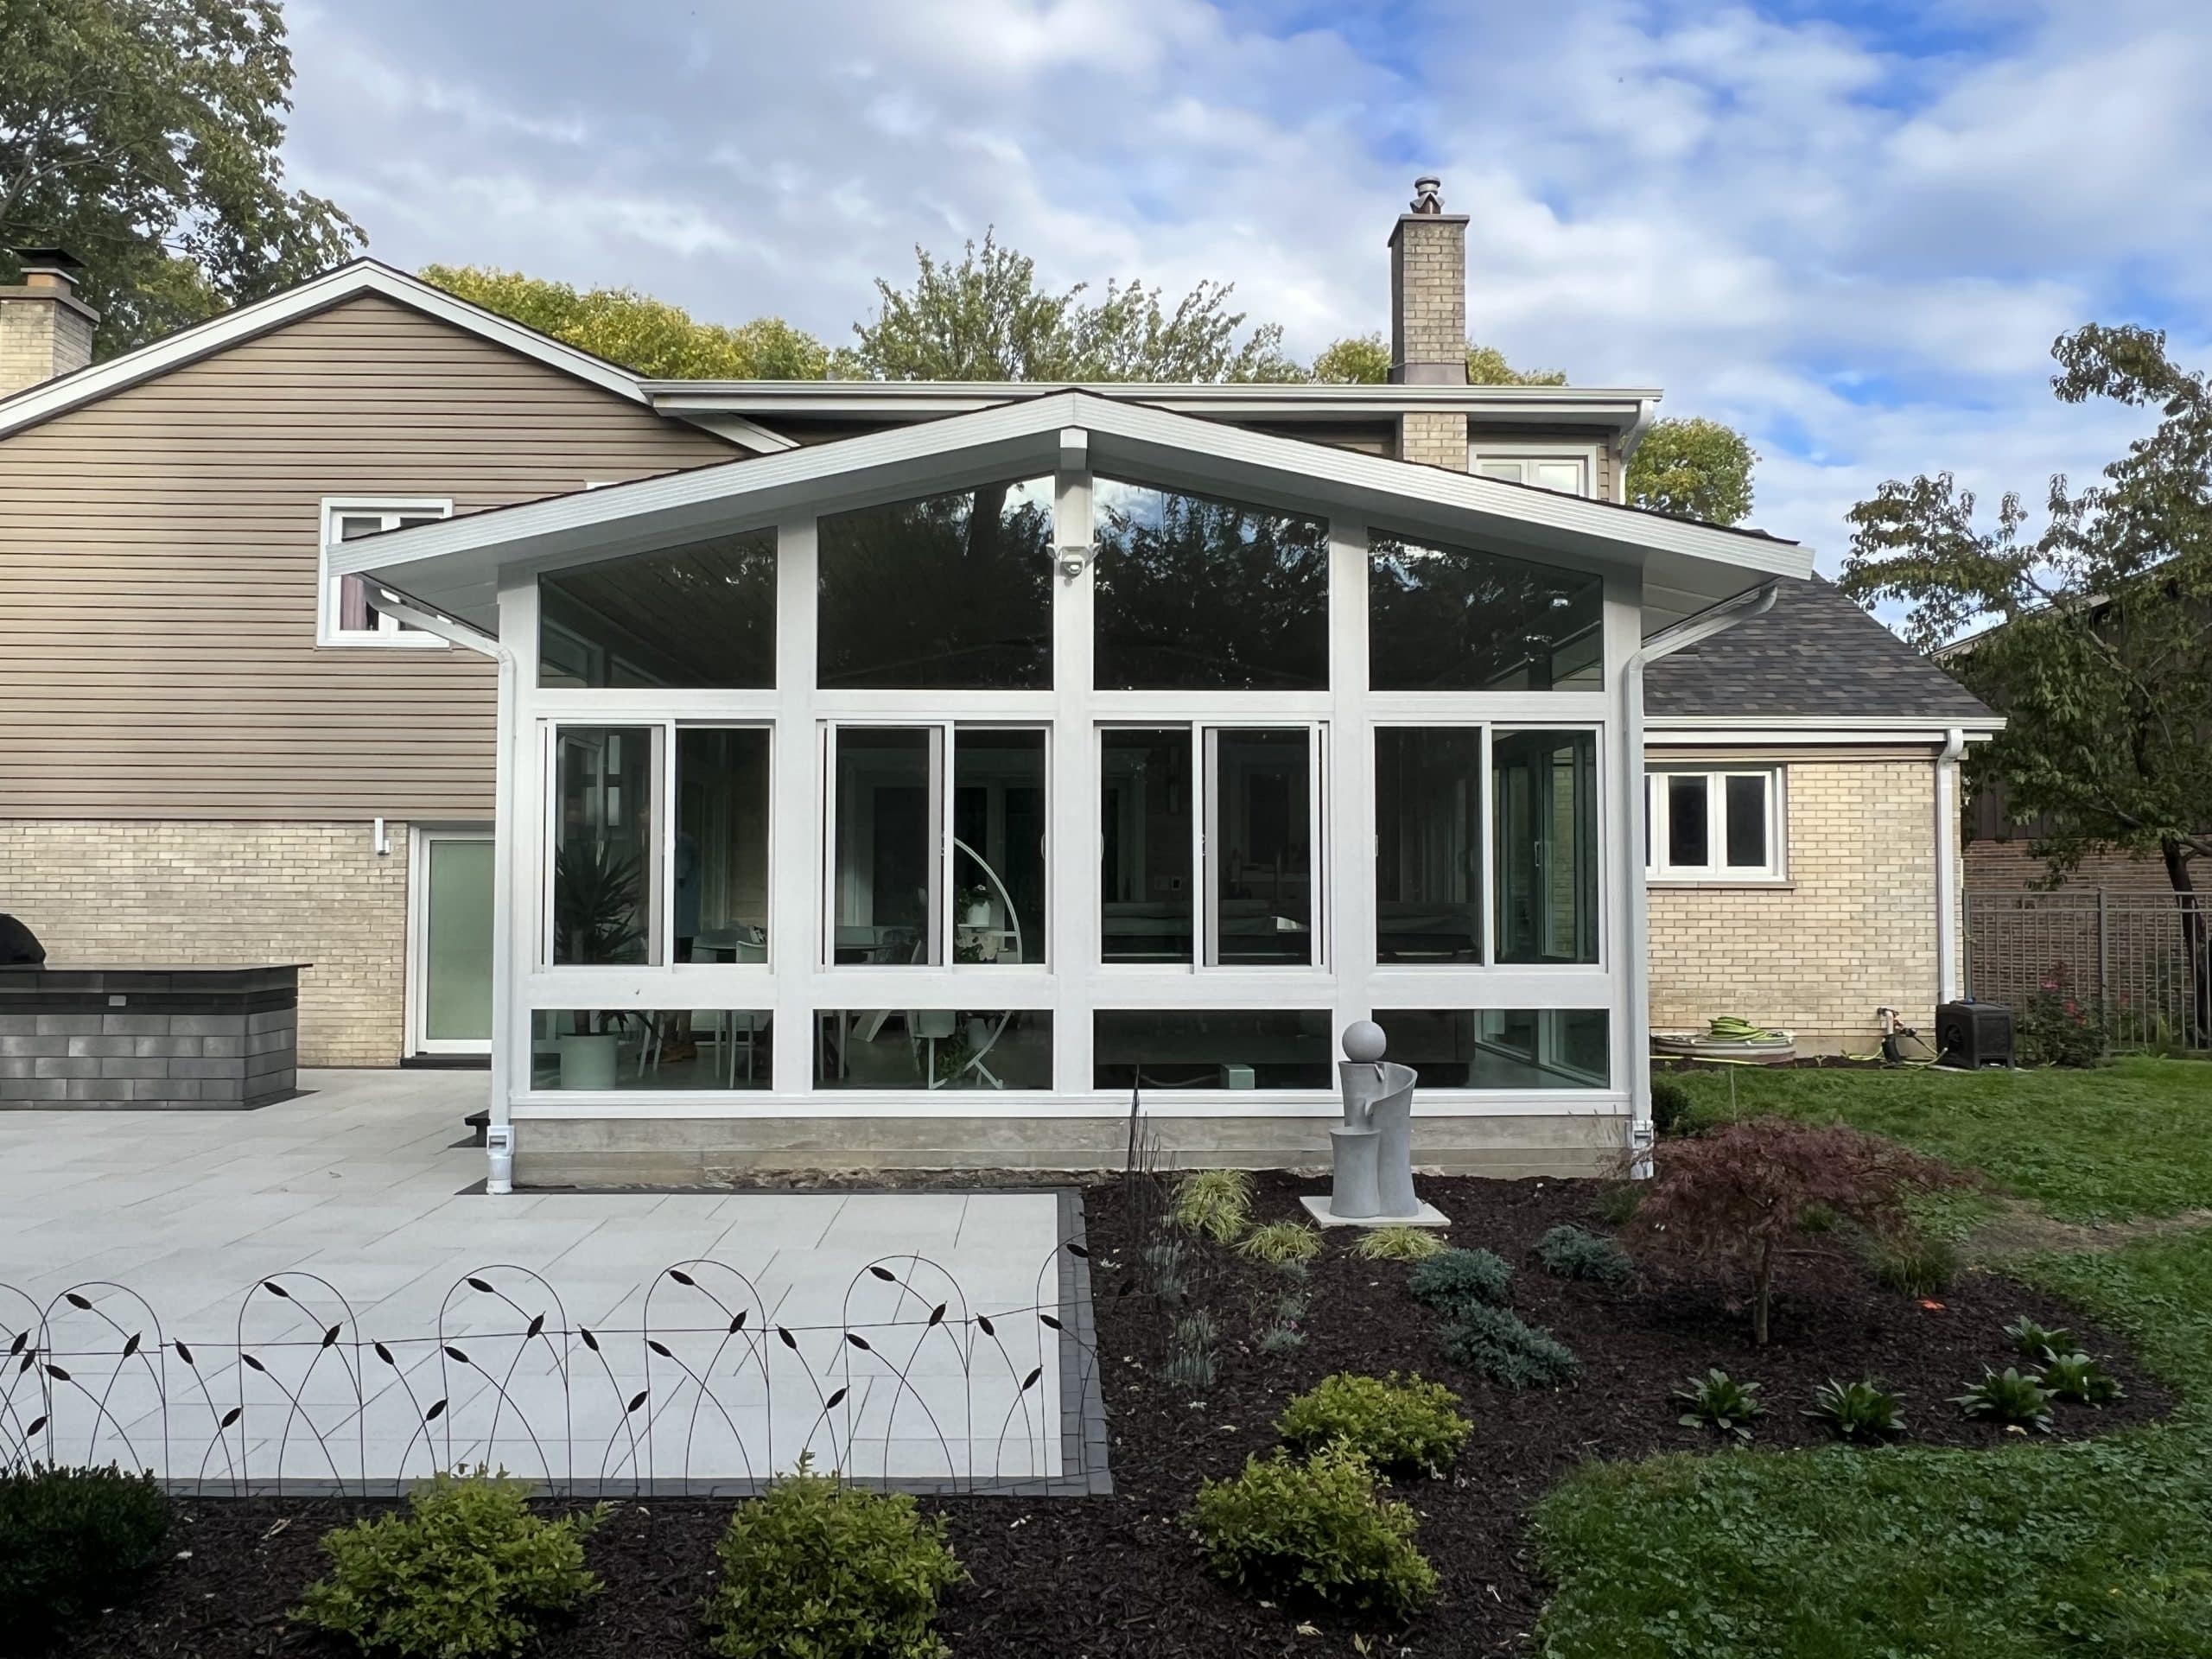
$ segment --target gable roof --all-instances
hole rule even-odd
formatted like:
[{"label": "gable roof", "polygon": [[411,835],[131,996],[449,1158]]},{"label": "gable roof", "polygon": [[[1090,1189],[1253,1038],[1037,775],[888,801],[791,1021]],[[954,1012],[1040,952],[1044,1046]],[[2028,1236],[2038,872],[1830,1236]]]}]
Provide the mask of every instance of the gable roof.
[{"label": "gable roof", "polygon": [[1646,675],[1645,705],[1648,717],[1860,720],[1912,720],[1940,724],[1992,724],[1993,712],[1933,662],[1917,653],[1822,576],[1783,582],[1771,610],[1650,664]]},{"label": "gable roof", "polygon": [[980,478],[1029,476],[1071,467],[1214,495],[1273,501],[1386,526],[1418,537],[1492,546],[1502,553],[1586,569],[1634,569],[1643,575],[1646,632],[1707,609],[1776,576],[1809,574],[1810,550],[1762,534],[1705,526],[1449,469],[1384,459],[1067,389],[996,406],[768,455],[524,504],[362,538],[332,550],[333,573],[367,575],[478,628],[495,627],[495,594],[502,567],[575,565],[683,543],[867,498],[890,499],[962,487]]},{"label": "gable roof", "polygon": [[[630,371],[482,308],[378,260],[364,257],[127,353],[36,385],[0,400],[0,438],[364,294],[379,295],[540,362],[643,407],[653,407],[639,378]],[[778,450],[794,447],[791,440],[731,416],[715,420],[715,429],[757,450]]]}]

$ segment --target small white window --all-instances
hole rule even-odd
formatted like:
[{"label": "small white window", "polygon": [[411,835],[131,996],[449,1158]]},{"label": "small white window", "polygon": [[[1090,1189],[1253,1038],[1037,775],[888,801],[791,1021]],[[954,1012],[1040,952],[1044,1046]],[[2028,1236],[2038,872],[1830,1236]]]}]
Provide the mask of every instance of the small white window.
[{"label": "small white window", "polygon": [[389,530],[438,520],[451,516],[452,502],[446,499],[325,499],[321,512],[318,645],[328,646],[363,645],[442,648],[448,642],[375,610],[370,601],[368,584],[359,575],[332,574],[328,568],[328,552],[340,543]]},{"label": "small white window", "polygon": [[1655,770],[1647,776],[1648,875],[1657,880],[1749,880],[1780,879],[1783,868],[1784,830],[1779,770],[1770,768],[1744,770]]},{"label": "small white window", "polygon": [[1471,469],[1479,475],[1588,498],[1592,493],[1593,459],[1591,452],[1569,448],[1557,451],[1518,448],[1502,452],[1493,448],[1470,448]]}]

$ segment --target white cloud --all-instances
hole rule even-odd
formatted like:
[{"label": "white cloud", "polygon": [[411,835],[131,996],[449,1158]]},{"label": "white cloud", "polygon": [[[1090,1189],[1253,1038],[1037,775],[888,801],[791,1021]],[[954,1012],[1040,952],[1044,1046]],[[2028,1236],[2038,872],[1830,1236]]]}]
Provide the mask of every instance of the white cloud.
[{"label": "white cloud", "polygon": [[1580,381],[1665,385],[1671,412],[1707,411],[1745,427],[1763,454],[1758,521],[1818,544],[1830,569],[1847,542],[1841,512],[1885,477],[1950,466],[1986,493],[2095,468],[2144,416],[2056,406],[2048,393],[2050,340],[2079,321],[2201,315],[2212,288],[2212,181],[2190,160],[2212,148],[2212,16],[2197,0],[1958,0],[1896,13],[1903,30],[1692,0],[1567,0],[1540,9],[1423,0],[1337,14],[1270,0],[817,0],[807,5],[385,1],[373,10],[293,5],[299,80],[290,159],[296,176],[356,212],[385,258],[503,264],[575,282],[633,283],[723,321],[776,312],[837,340],[872,302],[871,277],[905,276],[916,241],[945,252],[993,226],[1052,282],[1230,278],[1254,317],[1281,321],[1298,350],[1387,324],[1383,238],[1416,171],[1436,168],[1471,226],[1471,315],[1476,336]]}]

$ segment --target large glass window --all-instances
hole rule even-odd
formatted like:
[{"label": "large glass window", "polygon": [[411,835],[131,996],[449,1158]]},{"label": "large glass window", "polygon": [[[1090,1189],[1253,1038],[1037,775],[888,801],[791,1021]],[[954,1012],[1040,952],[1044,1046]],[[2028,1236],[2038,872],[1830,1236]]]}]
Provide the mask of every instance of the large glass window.
[{"label": "large glass window", "polygon": [[1587,731],[1497,731],[1492,739],[1496,961],[1503,963],[1595,963],[1599,957],[1596,734]]},{"label": "large glass window", "polygon": [[823,689],[1050,689],[1053,480],[1001,483],[819,518],[818,683]]},{"label": "large glass window", "polygon": [[671,931],[677,962],[757,963],[766,961],[770,816],[769,734],[764,728],[678,727],[677,730],[676,830],[671,872]]},{"label": "large glass window", "polygon": [[638,964],[658,961],[656,896],[659,888],[653,836],[654,752],[661,734],[657,727],[566,727],[556,730],[554,765],[555,786],[550,957],[554,964]]},{"label": "large glass window", "polygon": [[1052,1087],[1052,1014],[1042,1010],[823,1010],[817,1015],[815,1084],[823,1090],[918,1090],[957,1091],[984,1090],[1044,1090]]},{"label": "large glass window", "polygon": [[1483,959],[1482,863],[1482,732],[1476,728],[1384,728],[1376,731],[1376,962],[1386,963],[1479,963]]},{"label": "large glass window", "polygon": [[1328,566],[1326,524],[1317,518],[1101,478],[1096,481],[1096,526],[1095,683],[1099,690],[1324,690],[1328,684]]},{"label": "large glass window", "polygon": [[1738,771],[1654,772],[1647,776],[1649,873],[1656,878],[1684,880],[1772,880],[1782,874],[1781,775],[1773,768]]},{"label": "large glass window", "polygon": [[772,1073],[771,1014],[760,1009],[651,1010],[541,1010],[534,1013],[531,1089],[556,1091],[759,1090],[769,1088]]},{"label": "large glass window", "polygon": [[[835,727],[830,736],[835,748],[830,954],[836,963],[1013,965],[1041,963],[1047,955],[1046,741],[1042,728],[933,725],[900,728]],[[949,775],[951,821],[945,836]]]},{"label": "large glass window", "polygon": [[1331,1017],[1326,1011],[1265,1009],[1224,1011],[1167,1010],[1100,1010],[1094,1014],[1094,1086],[1100,1089],[1202,1090],[1325,1089],[1333,1086],[1334,1072]]},{"label": "large glass window", "polygon": [[732,689],[772,687],[775,671],[776,547],[773,530],[763,530],[544,575],[539,578],[539,684],[547,687]]},{"label": "large glass window", "polygon": [[1193,958],[1195,904],[1193,858],[1196,798],[1192,778],[1191,728],[1107,728],[1102,730],[1102,959],[1106,962],[1190,963]]},{"label": "large glass window", "polygon": [[1370,684],[1376,690],[1544,690],[1597,688],[1603,678],[1603,579],[1472,550],[1428,545],[1376,530],[1371,532],[1369,581]]},{"label": "large glass window", "polygon": [[[1319,734],[1313,728],[1204,727],[1107,728],[1101,731],[1102,959],[1107,962],[1188,963],[1195,960],[1195,924],[1202,918],[1207,965],[1306,965],[1319,961],[1316,918],[1319,912],[1316,825]],[[1193,880],[1193,830],[1201,824],[1205,852]],[[1198,788],[1192,790],[1194,744],[1198,760]]]},{"label": "large glass window", "polygon": [[1605,1087],[1610,1076],[1609,1014],[1605,1009],[1484,1010],[1377,1010],[1373,1017],[1384,1031],[1389,1058],[1415,1068],[1422,1087],[1443,1089],[1535,1089]]}]

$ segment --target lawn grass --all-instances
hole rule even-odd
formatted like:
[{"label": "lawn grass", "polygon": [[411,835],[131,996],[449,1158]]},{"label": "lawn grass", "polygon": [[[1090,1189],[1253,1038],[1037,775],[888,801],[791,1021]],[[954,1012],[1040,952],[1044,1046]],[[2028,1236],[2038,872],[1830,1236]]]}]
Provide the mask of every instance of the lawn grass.
[{"label": "lawn grass", "polygon": [[2059,1220],[2081,1224],[2170,1216],[2212,1205],[2212,1063],[2133,1058],[2093,1071],[2040,1070],[1973,1073],[1929,1068],[1878,1071],[1785,1070],[1740,1067],[1676,1074],[1692,1100],[1693,1123],[1775,1110],[1815,1121],[1840,1121],[1886,1135],[1984,1174]]},{"label": "lawn grass", "polygon": [[[1541,1558],[1558,1586],[1540,1631],[1547,1656],[1789,1656],[1794,1659],[1985,1658],[2101,1652],[2154,1659],[2212,1651],[2212,1229],[2134,1238],[2116,1249],[2040,1255],[2007,1264],[2120,1328],[2183,1398],[2172,1419],[2075,1446],[2024,1444],[1986,1453],[1897,1448],[1663,1458],[1640,1464],[1592,1465],[1546,1499],[1535,1522]],[[2185,1130],[2212,1127],[2212,1069],[2181,1062],[2130,1061],[2101,1072],[1946,1077],[1873,1072],[1764,1073],[1738,1078],[1737,1102],[1852,1122],[1978,1166],[2068,1220],[2115,1220],[2172,1214],[2212,1203],[2212,1160]],[[1700,1073],[1689,1081],[1702,1113],[1726,1102],[1726,1079]],[[1912,1400],[1908,1414],[1951,1409],[1943,1401]]]}]

